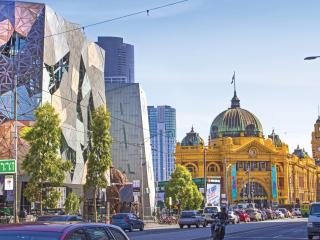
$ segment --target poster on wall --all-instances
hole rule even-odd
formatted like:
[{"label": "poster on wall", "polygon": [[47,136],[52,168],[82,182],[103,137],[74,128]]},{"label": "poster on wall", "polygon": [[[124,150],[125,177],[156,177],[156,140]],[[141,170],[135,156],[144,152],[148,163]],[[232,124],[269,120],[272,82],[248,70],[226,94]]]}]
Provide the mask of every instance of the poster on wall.
[{"label": "poster on wall", "polygon": [[206,199],[208,204],[216,205],[220,205],[220,197],[221,193],[220,188],[220,184],[214,183],[209,183],[207,184],[207,188]]},{"label": "poster on wall", "polygon": [[231,178],[232,192],[232,200],[236,200],[237,198],[237,189],[236,174],[236,165],[234,164],[233,163],[231,172],[232,180]]},{"label": "poster on wall", "polygon": [[277,176],[276,167],[274,164],[272,167],[272,198],[275,199],[277,198]]},{"label": "poster on wall", "polygon": [[8,191],[12,191],[14,187],[14,182],[13,175],[5,175],[5,179],[4,184],[5,182],[4,186],[4,190]]}]

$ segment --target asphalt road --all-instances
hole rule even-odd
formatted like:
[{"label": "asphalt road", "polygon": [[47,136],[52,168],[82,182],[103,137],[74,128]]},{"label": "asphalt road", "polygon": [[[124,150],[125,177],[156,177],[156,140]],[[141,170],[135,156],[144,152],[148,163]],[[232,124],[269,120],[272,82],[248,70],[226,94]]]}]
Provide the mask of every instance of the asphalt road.
[{"label": "asphalt road", "polygon": [[[284,240],[307,240],[306,223],[306,219],[290,219],[288,220],[281,220],[265,222],[230,225],[227,226],[227,232],[225,240],[243,240],[247,239],[267,240],[273,239]],[[179,229],[178,226],[176,228],[171,226],[170,228],[166,228],[147,230],[143,232],[136,231],[128,234],[129,238],[132,240],[202,240],[210,240],[210,227],[202,228]]]}]

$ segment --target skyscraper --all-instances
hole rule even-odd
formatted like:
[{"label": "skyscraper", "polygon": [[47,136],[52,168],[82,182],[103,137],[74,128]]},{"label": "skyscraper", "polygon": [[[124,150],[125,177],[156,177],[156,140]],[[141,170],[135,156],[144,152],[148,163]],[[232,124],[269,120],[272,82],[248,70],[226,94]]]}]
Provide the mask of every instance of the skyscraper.
[{"label": "skyscraper", "polygon": [[152,106],[148,106],[149,125],[151,142],[152,149],[153,167],[154,175],[156,181],[164,181],[168,180],[171,174],[175,168],[175,163],[173,154],[175,150],[176,136],[176,110],[169,106],[160,106],[156,107]]},{"label": "skyscraper", "polygon": [[119,37],[98,37],[97,44],[105,50],[106,59],[105,70],[105,83],[135,83],[134,72],[134,46],[123,42],[123,39]]}]

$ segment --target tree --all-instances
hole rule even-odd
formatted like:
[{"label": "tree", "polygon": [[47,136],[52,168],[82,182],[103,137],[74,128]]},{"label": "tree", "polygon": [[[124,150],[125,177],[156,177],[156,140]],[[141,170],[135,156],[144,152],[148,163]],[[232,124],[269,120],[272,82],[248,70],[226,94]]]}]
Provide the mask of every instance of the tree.
[{"label": "tree", "polygon": [[96,202],[97,194],[97,190],[100,188],[105,188],[107,184],[107,180],[105,176],[106,171],[109,170],[112,163],[111,156],[111,147],[112,139],[109,132],[110,124],[110,115],[104,106],[102,106],[93,111],[92,118],[91,129],[92,133],[91,138],[92,148],[89,153],[88,160],[86,180],[85,188],[92,190],[93,194],[93,213],[94,221],[97,222],[97,206]]},{"label": "tree", "polygon": [[50,207],[56,207],[59,198],[61,194],[55,188],[63,185],[65,174],[72,169],[72,165],[70,161],[62,160],[60,154],[61,135],[60,122],[58,115],[50,104],[47,103],[37,109],[34,114],[36,120],[34,126],[30,128],[25,128],[22,133],[22,138],[26,140],[30,146],[30,148],[22,164],[23,169],[30,179],[25,189],[24,194],[28,201],[33,202],[40,201],[40,214],[42,214],[43,205]]},{"label": "tree", "polygon": [[80,206],[80,198],[74,192],[70,192],[67,196],[64,206],[65,210],[65,213],[68,214],[73,215],[77,214],[78,211]]},{"label": "tree", "polygon": [[171,178],[165,186],[165,195],[166,197],[165,202],[167,207],[169,207],[169,197],[173,198],[172,199],[172,207],[181,210],[191,210],[200,208],[202,203],[203,199],[202,195],[195,184],[192,180],[192,177],[189,171],[183,166],[177,164],[176,170],[172,173]]}]

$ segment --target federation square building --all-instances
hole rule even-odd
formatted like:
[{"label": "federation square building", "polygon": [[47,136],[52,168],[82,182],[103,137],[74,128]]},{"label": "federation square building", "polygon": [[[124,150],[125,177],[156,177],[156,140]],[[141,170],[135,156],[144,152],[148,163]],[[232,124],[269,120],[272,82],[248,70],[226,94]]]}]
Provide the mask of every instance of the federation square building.
[{"label": "federation square building", "polygon": [[[32,126],[35,119],[33,113],[35,109],[47,102],[51,104],[59,115],[61,121],[62,141],[60,150],[63,159],[72,160],[73,170],[65,177],[65,186],[80,194],[85,180],[85,169],[87,157],[91,116],[93,110],[101,105],[105,106],[104,64],[105,54],[103,49],[85,37],[80,26],[69,22],[57,14],[49,7],[43,4],[14,1],[0,1],[0,159],[14,159],[14,92],[15,80],[17,84],[17,125],[19,133],[26,126]],[[29,205],[21,193],[29,178],[23,172],[21,164],[28,149],[26,142],[18,138],[18,205]],[[13,200],[13,191],[3,191],[4,176],[0,174],[0,207],[11,204]]]}]

